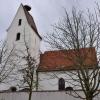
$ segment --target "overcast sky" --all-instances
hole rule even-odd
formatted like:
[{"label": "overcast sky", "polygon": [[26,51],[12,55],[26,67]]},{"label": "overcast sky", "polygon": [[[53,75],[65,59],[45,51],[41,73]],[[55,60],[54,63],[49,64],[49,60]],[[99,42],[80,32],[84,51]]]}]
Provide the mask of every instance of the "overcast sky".
[{"label": "overcast sky", "polygon": [[62,18],[64,16],[64,12],[63,7],[64,7],[69,11],[71,10],[72,6],[74,6],[78,8],[78,9],[87,10],[85,9],[89,8],[93,10],[95,5],[95,1],[98,2],[100,1],[98,0],[1,0],[0,5],[0,39],[4,39],[5,38],[7,33],[6,34],[6,29],[8,28],[14,17],[16,13],[18,8],[21,3],[30,5],[32,8],[31,12],[34,19],[39,32],[41,36],[44,34],[45,34],[50,31],[52,27],[51,25],[55,23],[60,19],[58,18]]}]

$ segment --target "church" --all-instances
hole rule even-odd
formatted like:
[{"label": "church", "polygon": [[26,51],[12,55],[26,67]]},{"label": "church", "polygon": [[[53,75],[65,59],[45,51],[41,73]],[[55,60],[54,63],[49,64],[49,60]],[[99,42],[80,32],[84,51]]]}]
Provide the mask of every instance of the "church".
[{"label": "church", "polygon": [[[77,84],[76,87],[73,87],[71,83],[73,83],[73,80],[69,78],[69,74],[68,73],[74,70],[75,70],[74,64],[74,60],[73,60],[75,58],[73,54],[74,50],[63,50],[45,51],[42,55],[40,52],[40,44],[42,40],[42,38],[38,32],[38,30],[35,23],[33,18],[30,13],[31,7],[30,7],[27,5],[25,5],[21,4],[12,22],[7,30],[7,46],[10,50],[14,46],[19,50],[24,50],[24,44],[23,46],[24,39],[28,44],[31,55],[37,58],[38,67],[36,69],[36,77],[37,85],[36,90],[41,91],[46,91],[51,90],[49,91],[56,90],[63,90],[67,87],[72,87],[75,89],[79,88],[77,86]],[[95,48],[84,48],[80,49],[81,54],[83,52],[88,52],[90,49],[91,53],[90,51],[87,56],[90,58],[86,60],[85,64],[89,66],[87,67],[91,69],[95,66],[91,66],[97,64],[97,60]],[[73,59],[72,60],[67,60],[65,55],[66,55],[67,53],[67,57],[72,56]],[[67,82],[68,80],[69,82],[69,83]],[[78,83],[74,83],[76,84]]]}]

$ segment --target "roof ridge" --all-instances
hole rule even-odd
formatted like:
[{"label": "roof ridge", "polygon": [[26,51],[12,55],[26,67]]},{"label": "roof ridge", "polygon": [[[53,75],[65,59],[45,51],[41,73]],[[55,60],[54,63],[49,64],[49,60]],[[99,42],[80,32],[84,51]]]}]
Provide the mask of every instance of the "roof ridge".
[{"label": "roof ridge", "polygon": [[[66,51],[72,51],[76,49],[64,49],[62,50],[57,50],[45,51],[44,54],[46,53],[53,52]],[[87,50],[85,49],[95,49],[95,47],[89,47],[85,48],[79,48],[79,50],[83,49]]]}]

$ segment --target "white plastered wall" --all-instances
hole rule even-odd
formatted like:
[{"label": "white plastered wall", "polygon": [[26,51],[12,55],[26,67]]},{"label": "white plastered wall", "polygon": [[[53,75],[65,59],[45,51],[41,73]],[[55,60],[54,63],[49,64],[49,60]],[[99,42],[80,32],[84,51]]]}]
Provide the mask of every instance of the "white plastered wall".
[{"label": "white plastered wall", "polygon": [[[7,47],[9,51],[13,49],[14,49],[16,53],[16,49],[18,54],[19,53],[18,55],[22,56],[21,55],[25,56],[19,51],[25,52],[24,53],[24,54],[26,53],[25,50],[26,49],[25,42],[26,42],[29,48],[29,51],[32,57],[36,58],[38,64],[39,62],[39,55],[40,45],[40,41],[41,41],[39,37],[31,27],[28,22],[25,15],[24,10],[22,5],[21,4],[10,26],[7,31]],[[20,69],[21,68],[20,65],[22,65],[27,62],[23,61],[25,60],[21,61],[20,60],[18,57],[19,60],[18,60],[16,62],[18,68],[14,70],[16,71]],[[18,33],[20,33],[20,40],[16,41],[17,32]],[[10,85],[13,86],[17,85],[17,81],[13,82],[12,81]],[[22,19],[21,25],[20,26],[18,25],[19,19]],[[20,79],[21,77],[22,76],[17,73],[16,77]],[[16,54],[15,56],[13,56],[16,61],[17,58]],[[18,63],[20,61],[19,65]]]},{"label": "white plastered wall", "polygon": [[[65,88],[68,87],[72,87],[74,86],[70,83],[77,84],[79,84],[70,78],[72,77],[68,76],[73,74],[70,73],[70,71],[52,71],[50,72],[38,72],[38,90],[58,90],[58,82],[59,78],[63,78],[65,81]],[[76,89],[76,90],[81,88],[77,86],[73,88]],[[76,76],[71,76],[74,77],[76,80]]]},{"label": "white plastered wall", "polygon": [[[34,29],[32,29],[27,21],[24,11],[22,5],[21,5],[18,10],[16,15],[9,28],[8,29],[7,40],[8,48],[10,48],[10,49],[14,47],[15,47],[20,50],[20,49],[24,50],[24,48],[25,50],[24,45],[25,47],[24,42],[27,42],[28,45],[30,49],[31,54],[34,55],[38,53],[40,48],[40,39],[37,34],[38,33],[34,33],[36,32],[32,30]],[[20,33],[21,35],[20,40],[16,41],[16,37],[17,33]],[[22,23],[19,27],[18,24],[19,19],[22,19]],[[24,40],[25,37],[25,41]]]}]

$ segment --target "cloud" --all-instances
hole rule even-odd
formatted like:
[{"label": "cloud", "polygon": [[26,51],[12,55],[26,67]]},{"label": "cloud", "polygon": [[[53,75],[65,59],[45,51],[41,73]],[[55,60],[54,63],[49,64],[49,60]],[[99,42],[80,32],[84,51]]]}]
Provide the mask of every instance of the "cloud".
[{"label": "cloud", "polygon": [[94,1],[99,2],[99,0],[2,0],[0,3],[0,39],[4,38],[6,34],[6,30],[9,26],[13,19],[16,13],[18,8],[21,3],[30,5],[32,8],[31,12],[33,17],[34,17],[34,19],[36,23],[38,30],[39,31],[41,35],[45,34],[50,31],[52,27],[50,26],[55,23],[59,20],[59,17],[60,19],[63,15],[64,17],[64,12],[63,7],[65,7],[70,13],[70,11],[73,5],[74,6],[78,8],[78,9],[87,10],[85,9],[89,8],[93,10],[95,5]]}]

